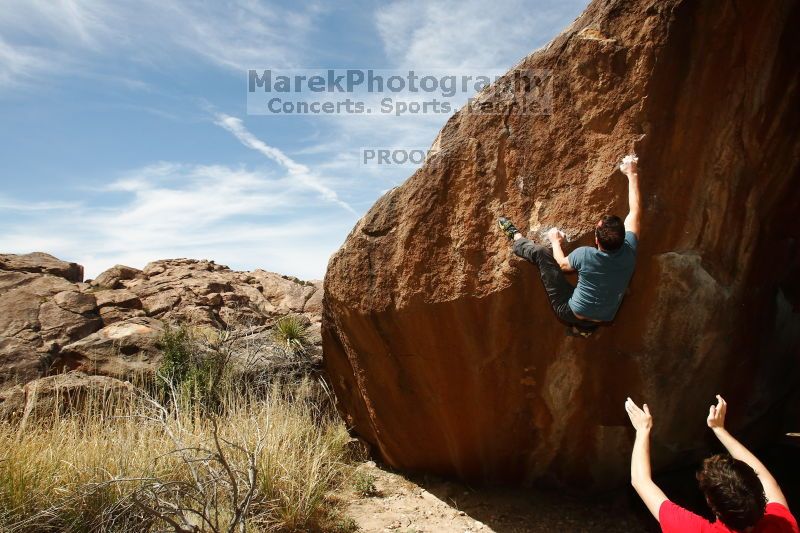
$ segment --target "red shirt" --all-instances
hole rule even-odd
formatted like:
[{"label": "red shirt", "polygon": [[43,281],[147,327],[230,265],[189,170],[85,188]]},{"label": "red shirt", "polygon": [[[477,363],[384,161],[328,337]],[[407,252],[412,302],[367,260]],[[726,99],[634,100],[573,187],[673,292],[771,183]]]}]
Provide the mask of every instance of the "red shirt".
[{"label": "red shirt", "polygon": [[[734,532],[719,521],[711,522],[685,509],[666,499],[662,504],[659,510],[659,522],[664,533],[731,533]],[[800,533],[797,522],[790,512],[788,508],[781,504],[772,502],[767,504],[764,516],[759,521],[753,529],[751,533]]]}]

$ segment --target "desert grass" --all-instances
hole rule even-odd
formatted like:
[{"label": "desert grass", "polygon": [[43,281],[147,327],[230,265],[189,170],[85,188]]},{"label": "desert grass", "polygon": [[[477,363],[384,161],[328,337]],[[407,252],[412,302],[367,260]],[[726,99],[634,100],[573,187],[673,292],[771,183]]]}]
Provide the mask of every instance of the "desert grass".
[{"label": "desert grass", "polygon": [[227,387],[211,412],[203,403],[179,393],[158,397],[137,388],[128,400],[108,406],[105,394],[103,402],[84,401],[78,412],[64,413],[59,410],[27,417],[21,422],[0,422],[0,532],[162,531],[303,532],[346,530],[351,522],[341,515],[335,494],[350,484],[353,470],[347,452],[348,433],[343,423],[318,401],[321,386],[311,378],[290,384],[280,382],[254,398],[234,387]]}]

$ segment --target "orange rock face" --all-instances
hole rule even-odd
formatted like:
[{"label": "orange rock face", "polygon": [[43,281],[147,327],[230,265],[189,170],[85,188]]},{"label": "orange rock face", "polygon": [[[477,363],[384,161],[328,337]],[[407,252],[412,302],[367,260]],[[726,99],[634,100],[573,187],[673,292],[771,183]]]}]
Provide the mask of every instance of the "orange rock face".
[{"label": "orange rock face", "polygon": [[[650,404],[655,420],[653,452],[657,468],[678,463],[705,451],[705,416],[715,393],[725,394],[732,405],[731,428],[769,439],[783,415],[775,406],[797,382],[800,336],[800,223],[800,82],[797,2],[596,1],[557,39],[521,62],[519,68],[550,70],[551,114],[459,112],[448,121],[436,141],[437,152],[407,181],[378,200],[331,259],[324,285],[323,336],[325,359],[344,419],[393,467],[489,481],[514,482],[549,480],[576,486],[615,485],[627,477],[631,436],[623,406],[626,395]],[[566,250],[592,242],[593,225],[605,213],[627,214],[627,181],[616,168],[623,154],[638,153],[644,211],[637,269],[615,322],[588,339],[566,337],[549,306],[535,267],[515,257],[495,223],[504,214],[532,236],[557,225],[571,238]]]}]

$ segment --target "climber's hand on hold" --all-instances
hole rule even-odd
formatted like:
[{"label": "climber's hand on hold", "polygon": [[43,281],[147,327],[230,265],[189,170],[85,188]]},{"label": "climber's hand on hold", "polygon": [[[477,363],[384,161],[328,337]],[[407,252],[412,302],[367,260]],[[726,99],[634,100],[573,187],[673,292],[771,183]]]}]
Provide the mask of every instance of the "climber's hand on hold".
[{"label": "climber's hand on hold", "polygon": [[637,433],[642,432],[649,432],[652,427],[653,420],[648,407],[647,404],[643,404],[643,409],[638,407],[631,398],[627,398],[625,404],[625,408],[632,424]]},{"label": "climber's hand on hold", "polygon": [[561,231],[554,227],[549,230],[547,234],[548,239],[553,243],[557,243],[561,244],[564,239],[564,235]]},{"label": "climber's hand on hold", "polygon": [[564,233],[554,227],[547,232],[547,236],[549,239],[552,246],[553,256],[560,268],[564,272],[570,272],[574,271],[569,262],[568,258],[564,253],[562,247],[562,243],[565,237]]},{"label": "climber's hand on hold", "polygon": [[718,428],[724,428],[725,417],[727,410],[727,402],[719,395],[717,395],[717,404],[710,407],[707,422],[708,427],[713,429]]},{"label": "climber's hand on hold", "polygon": [[629,179],[635,176],[638,177],[638,157],[634,155],[626,155],[623,159],[620,165],[620,169]]}]

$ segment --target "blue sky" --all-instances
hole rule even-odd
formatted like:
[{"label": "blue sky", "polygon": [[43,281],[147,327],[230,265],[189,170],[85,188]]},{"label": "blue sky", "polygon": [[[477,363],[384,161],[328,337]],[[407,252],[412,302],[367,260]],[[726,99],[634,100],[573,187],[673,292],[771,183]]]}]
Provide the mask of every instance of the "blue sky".
[{"label": "blue sky", "polygon": [[429,147],[449,115],[385,116],[267,116],[246,114],[247,69],[367,68],[384,69],[507,69],[560,32],[585,8],[586,0],[513,0],[491,4],[480,0],[411,0],[336,2],[327,3],[242,0],[203,2],[190,1],[4,0],[0,16],[0,254],[42,251],[85,265],[88,278],[117,263],[141,268],[151,260],[174,257],[208,258],[241,270],[260,268],[309,279],[322,277],[328,260],[358,220],[384,191],[402,183],[415,167],[361,165],[361,147]]}]

